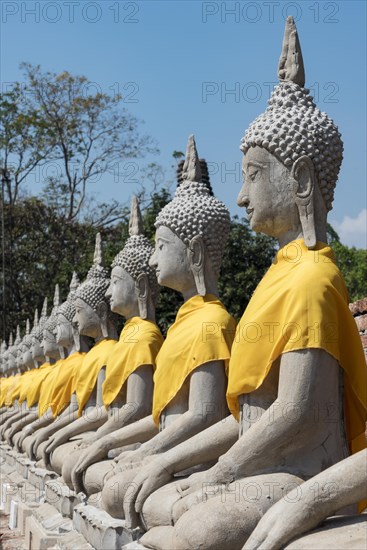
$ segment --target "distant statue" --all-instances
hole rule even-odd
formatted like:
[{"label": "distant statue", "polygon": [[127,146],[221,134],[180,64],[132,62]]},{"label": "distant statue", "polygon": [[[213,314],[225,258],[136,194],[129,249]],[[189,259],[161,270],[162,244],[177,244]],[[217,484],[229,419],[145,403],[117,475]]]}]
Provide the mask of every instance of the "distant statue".
[{"label": "distant statue", "polygon": [[105,370],[108,358],[116,344],[116,332],[109,305],[105,298],[105,294],[110,282],[108,270],[103,266],[103,254],[101,236],[97,233],[93,263],[84,282],[79,285],[75,291],[73,298],[75,313],[72,321],[77,323],[79,334],[93,339],[95,344],[84,357],[76,376],[74,387],[77,403],[76,417],[72,415],[52,434],[42,448],[42,455],[45,465],[60,474],[63,463],[68,454],[76,446],[76,441],[70,439],[76,437],[83,439],[106,421],[106,416],[103,411],[102,387],[105,377]]}]

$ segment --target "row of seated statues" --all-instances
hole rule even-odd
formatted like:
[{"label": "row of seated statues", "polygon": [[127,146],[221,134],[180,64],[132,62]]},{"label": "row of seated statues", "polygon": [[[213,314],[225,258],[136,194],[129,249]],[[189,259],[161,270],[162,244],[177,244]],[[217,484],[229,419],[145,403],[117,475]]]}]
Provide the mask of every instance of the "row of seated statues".
[{"label": "row of seated statues", "polygon": [[[365,437],[367,402],[367,370],[359,335],[348,306],[347,289],[327,241],[327,215],[331,208],[343,150],[340,133],[331,119],[317,108],[306,87],[303,61],[295,24],[291,16],[287,19],[277,83],[266,109],[248,128],[242,140],[244,182],[236,203],[246,209],[252,230],[277,238],[280,245],[273,262],[258,286],[237,326],[219,298],[217,283],[230,226],[229,209],[214,196],[203,177],[194,137],[189,137],[182,178],[173,198],[156,217],[155,249],[145,236],[137,198],[133,198],[128,239],[108,270],[103,264],[101,237],[97,235],[93,264],[82,284],[74,272],[68,297],[61,305],[57,286],[51,313],[47,315],[47,301],[22,340],[19,335],[1,350],[0,437],[44,467],[57,472],[71,489],[99,499],[100,507],[113,517],[125,519],[127,527],[145,530],[140,544],[154,549],[281,549],[297,537],[294,548],[301,548],[302,535],[315,529],[322,521],[338,512],[340,528],[359,523],[356,505],[365,499],[367,483]],[[184,301],[164,340],[154,316],[160,285],[180,292]],[[126,320],[119,338],[113,325],[116,313]],[[347,548],[358,547],[359,530],[355,530]]]}]

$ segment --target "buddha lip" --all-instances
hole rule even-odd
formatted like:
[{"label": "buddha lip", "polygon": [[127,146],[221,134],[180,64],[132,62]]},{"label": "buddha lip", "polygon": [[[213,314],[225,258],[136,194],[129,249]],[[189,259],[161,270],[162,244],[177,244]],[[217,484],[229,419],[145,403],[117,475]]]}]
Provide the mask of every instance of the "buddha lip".
[{"label": "buddha lip", "polygon": [[252,208],[248,208],[246,209],[247,215],[251,215],[252,214],[254,209]]}]

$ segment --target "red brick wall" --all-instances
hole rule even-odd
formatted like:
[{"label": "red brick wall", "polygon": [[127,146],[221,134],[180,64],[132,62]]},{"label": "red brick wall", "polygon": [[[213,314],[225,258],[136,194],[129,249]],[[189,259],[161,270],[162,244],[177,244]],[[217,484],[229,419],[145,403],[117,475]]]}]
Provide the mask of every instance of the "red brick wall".
[{"label": "red brick wall", "polygon": [[349,307],[354,317],[361,337],[362,345],[364,350],[367,362],[367,297],[350,304]]}]

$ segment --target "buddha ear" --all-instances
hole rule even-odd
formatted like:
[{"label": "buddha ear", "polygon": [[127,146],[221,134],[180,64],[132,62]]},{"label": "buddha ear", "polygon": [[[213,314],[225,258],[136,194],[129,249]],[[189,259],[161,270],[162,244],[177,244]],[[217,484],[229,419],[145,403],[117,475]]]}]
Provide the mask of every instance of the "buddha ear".
[{"label": "buddha ear", "polygon": [[315,248],[316,244],[315,211],[314,204],[315,174],[313,162],[308,156],[304,155],[296,160],[292,168],[291,175],[296,182],[295,197],[295,201],[298,209],[305,245],[310,249]]},{"label": "buddha ear", "polygon": [[201,296],[206,296],[205,273],[204,267],[205,265],[205,254],[204,243],[201,235],[197,235],[192,238],[189,244],[188,252],[188,256],[191,268],[194,278],[198,294]]},{"label": "buddha ear", "polygon": [[138,301],[139,311],[140,316],[143,320],[148,318],[148,310],[147,305],[149,297],[149,282],[147,274],[141,273],[135,281],[135,289]]},{"label": "buddha ear", "polygon": [[96,312],[99,317],[101,321],[101,328],[102,334],[104,338],[108,338],[109,334],[108,329],[108,307],[106,302],[104,301],[100,301],[96,308]]}]

